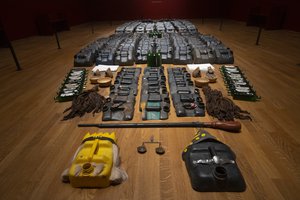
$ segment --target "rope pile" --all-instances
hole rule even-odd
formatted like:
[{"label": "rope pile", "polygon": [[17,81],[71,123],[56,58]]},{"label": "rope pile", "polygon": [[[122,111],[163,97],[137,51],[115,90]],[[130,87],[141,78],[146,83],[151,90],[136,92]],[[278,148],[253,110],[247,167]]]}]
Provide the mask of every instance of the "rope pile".
[{"label": "rope pile", "polygon": [[83,92],[73,99],[71,107],[67,108],[63,113],[67,112],[67,111],[71,110],[70,113],[65,116],[64,116],[63,120],[66,120],[71,119],[77,116],[81,117],[86,113],[91,113],[93,110],[93,115],[102,111],[103,107],[105,104],[110,99],[107,99],[99,94],[98,93],[98,85],[96,85],[96,86],[89,90]]},{"label": "rope pile", "polygon": [[211,87],[209,86],[204,86],[203,89],[206,101],[206,108],[209,115],[214,117],[222,121],[231,121],[235,119],[233,118],[240,119],[245,119],[253,121],[252,120],[252,119],[249,112],[241,109],[239,106],[235,105],[233,101],[231,99],[224,97],[220,91],[211,89]]}]

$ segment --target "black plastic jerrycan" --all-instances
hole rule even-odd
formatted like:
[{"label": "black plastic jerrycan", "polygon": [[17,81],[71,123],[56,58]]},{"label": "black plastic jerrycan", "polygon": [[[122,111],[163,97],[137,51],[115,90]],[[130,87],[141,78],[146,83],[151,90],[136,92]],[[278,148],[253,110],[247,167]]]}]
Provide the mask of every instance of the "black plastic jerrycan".
[{"label": "black plastic jerrycan", "polygon": [[195,136],[190,145],[185,148],[182,154],[182,157],[185,162],[186,168],[188,172],[191,182],[193,189],[200,192],[240,192],[245,191],[246,185],[243,177],[235,161],[236,157],[233,151],[226,145],[217,140],[217,139],[204,130],[200,130]]}]

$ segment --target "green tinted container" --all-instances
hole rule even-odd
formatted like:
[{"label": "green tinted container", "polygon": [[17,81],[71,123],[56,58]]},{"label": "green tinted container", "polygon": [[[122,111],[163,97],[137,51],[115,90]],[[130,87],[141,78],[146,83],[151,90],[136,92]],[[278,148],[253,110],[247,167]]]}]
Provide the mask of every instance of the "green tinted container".
[{"label": "green tinted container", "polygon": [[147,55],[147,66],[150,67],[161,67],[162,65],[162,61],[160,52],[156,52],[152,53],[149,52]]}]

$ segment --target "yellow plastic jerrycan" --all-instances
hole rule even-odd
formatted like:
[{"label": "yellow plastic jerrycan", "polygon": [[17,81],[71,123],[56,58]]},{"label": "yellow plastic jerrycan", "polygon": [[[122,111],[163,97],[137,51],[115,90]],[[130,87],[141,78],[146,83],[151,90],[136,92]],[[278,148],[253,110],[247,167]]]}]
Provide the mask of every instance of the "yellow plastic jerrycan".
[{"label": "yellow plastic jerrycan", "polygon": [[71,166],[69,170],[69,178],[70,182],[73,187],[108,187],[110,184],[110,177],[113,164],[113,145],[116,141],[115,134],[114,132],[110,133],[106,132],[105,133],[99,132],[101,133],[87,133],[84,137],[81,145],[78,149]]}]

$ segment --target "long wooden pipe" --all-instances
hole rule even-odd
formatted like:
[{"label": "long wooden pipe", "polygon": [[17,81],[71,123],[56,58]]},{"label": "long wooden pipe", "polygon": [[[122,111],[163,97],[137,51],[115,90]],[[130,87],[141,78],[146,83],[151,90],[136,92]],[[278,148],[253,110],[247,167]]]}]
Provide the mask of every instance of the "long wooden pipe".
[{"label": "long wooden pipe", "polygon": [[215,121],[213,122],[187,122],[159,123],[114,123],[86,124],[78,124],[78,127],[88,127],[109,128],[160,128],[181,127],[195,127],[202,128],[200,127],[207,128],[211,128],[218,129],[230,132],[240,132],[241,128],[241,126],[240,122],[236,121]]}]

